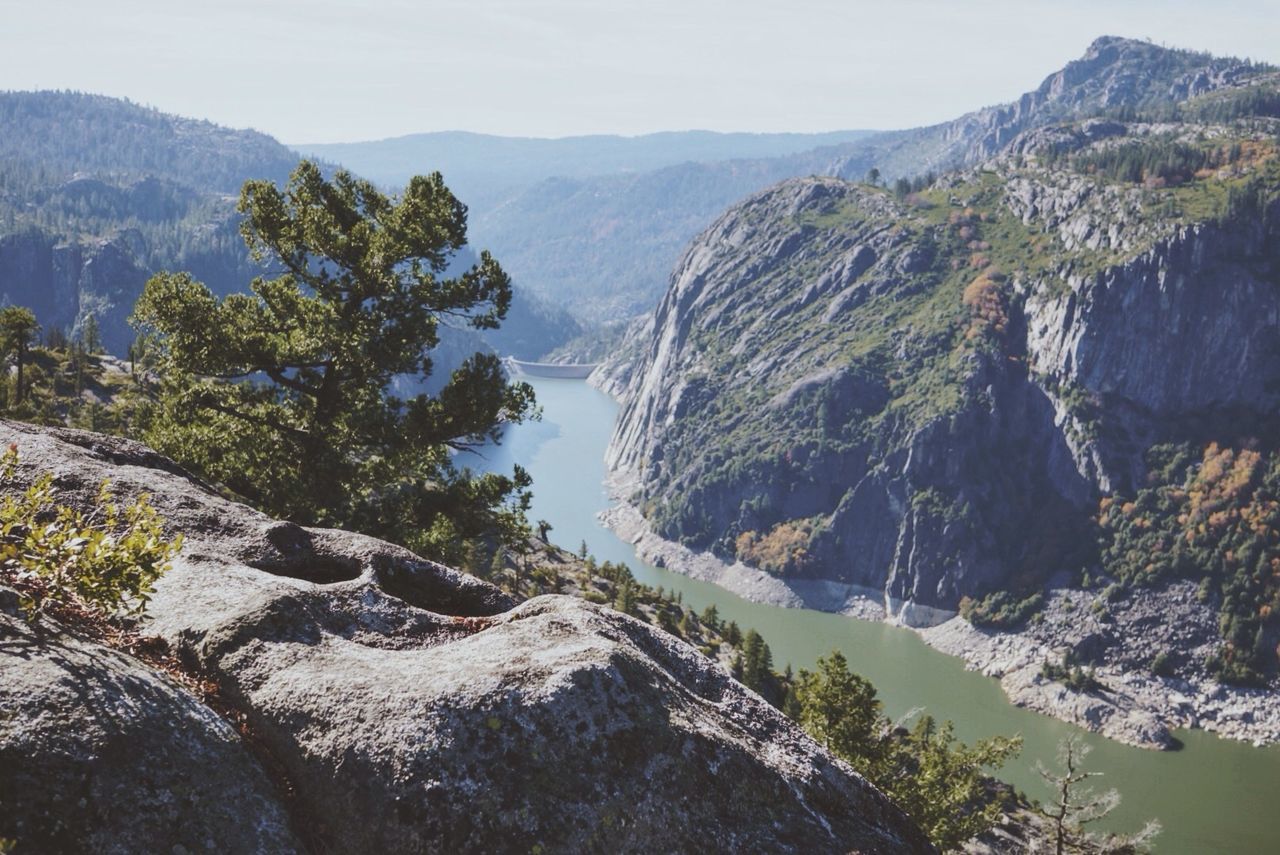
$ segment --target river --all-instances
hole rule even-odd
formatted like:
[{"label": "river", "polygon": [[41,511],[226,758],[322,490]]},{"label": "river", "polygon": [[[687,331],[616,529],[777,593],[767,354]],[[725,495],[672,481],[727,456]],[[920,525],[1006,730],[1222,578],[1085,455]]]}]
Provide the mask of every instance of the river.
[{"label": "river", "polygon": [[1213,853],[1263,853],[1280,851],[1271,814],[1280,777],[1280,747],[1261,749],[1198,731],[1178,732],[1185,747],[1170,753],[1131,748],[1009,704],[996,681],[965,669],[961,660],[933,651],[911,630],[809,610],[781,608],[746,601],[719,587],[648,565],[637,557],[632,547],[601,526],[595,515],[610,505],[604,487],[603,458],[618,408],[611,398],[579,380],[526,379],[535,387],[543,419],[511,428],[501,446],[485,449],[478,468],[507,471],[518,461],[535,478],[531,520],[545,519],[552,525],[551,540],[573,550],[584,540],[597,559],[625,562],[641,582],[682,592],[684,603],[700,610],[714,603],[723,618],[758,630],[772,648],[775,666],[811,667],[817,658],[839,648],[854,670],[874,682],[888,714],[896,718],[917,707],[955,723],[957,736],[967,741],[997,734],[1022,734],[1024,751],[1000,772],[1000,776],[1036,799],[1050,795],[1032,768],[1038,758],[1051,767],[1058,741],[1075,732],[1094,748],[1087,766],[1103,773],[1098,789],[1117,788],[1123,800],[1105,826],[1117,830],[1137,830],[1147,818],[1157,817],[1164,826],[1156,851],[1173,855]]}]

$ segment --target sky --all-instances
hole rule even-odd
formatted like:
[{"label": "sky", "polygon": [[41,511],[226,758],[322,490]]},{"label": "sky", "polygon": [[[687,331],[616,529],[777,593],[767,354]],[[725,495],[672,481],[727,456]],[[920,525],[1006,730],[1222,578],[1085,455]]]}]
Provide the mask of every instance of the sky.
[{"label": "sky", "polygon": [[287,143],[347,142],[447,129],[544,138],[593,133],[639,134],[663,130],[802,132],[858,128],[891,129],[935,123],[975,108],[1011,100],[1081,53],[1099,34],[1118,35],[1280,63],[1280,0],[642,0],[0,0],[0,89],[70,89],[124,97],[168,112],[264,131]]}]

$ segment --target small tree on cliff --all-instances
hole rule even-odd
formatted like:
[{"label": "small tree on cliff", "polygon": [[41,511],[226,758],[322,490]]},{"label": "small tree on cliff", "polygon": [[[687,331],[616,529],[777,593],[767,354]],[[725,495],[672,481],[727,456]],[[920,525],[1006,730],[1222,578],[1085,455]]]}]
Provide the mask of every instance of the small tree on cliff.
[{"label": "small tree on cliff", "polygon": [[455,468],[452,453],[498,437],[502,423],[519,421],[531,412],[534,394],[527,384],[508,384],[496,356],[477,354],[457,369],[439,395],[399,399],[388,393],[395,375],[429,376],[440,322],[447,317],[476,328],[495,328],[512,299],[509,278],[486,251],[472,268],[454,277],[444,275],[451,258],[466,241],[466,210],[437,175],[413,177],[400,197],[389,197],[343,170],[327,181],[315,164],[303,161],[282,191],[269,181],[249,181],[241,192],[242,234],[256,260],[271,264],[275,276],[254,278],[249,292],[218,299],[187,273],[160,273],[147,282],[133,320],[150,339],[159,369],[158,407],[146,440],[272,513],[308,524],[342,525],[385,537],[442,559],[457,559],[465,538],[522,533],[530,480],[518,466],[511,477],[489,474],[477,478]]},{"label": "small tree on cliff", "polygon": [[1092,748],[1074,735],[1060,742],[1058,749],[1058,770],[1050,770],[1037,761],[1036,771],[1055,794],[1051,800],[1038,806],[1039,812],[1048,819],[1047,838],[1042,842],[1057,855],[1081,851],[1102,852],[1124,855],[1149,851],[1151,842],[1161,831],[1160,823],[1152,819],[1137,835],[1101,834],[1086,832],[1085,826],[1102,819],[1111,813],[1120,803],[1119,793],[1114,789],[1098,794],[1087,783],[1089,779],[1099,777],[1103,773],[1085,770],[1082,766]]},{"label": "small tree on cliff", "polygon": [[89,354],[100,354],[104,350],[99,323],[96,315],[91,313],[85,318],[78,336],[78,345],[85,352]]}]

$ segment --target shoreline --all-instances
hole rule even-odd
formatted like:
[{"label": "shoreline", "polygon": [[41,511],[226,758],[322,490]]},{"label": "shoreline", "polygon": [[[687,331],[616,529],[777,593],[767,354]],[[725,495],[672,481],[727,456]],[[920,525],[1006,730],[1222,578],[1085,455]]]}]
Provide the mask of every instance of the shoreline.
[{"label": "shoreline", "polygon": [[[1050,593],[1040,627],[1014,632],[977,628],[954,613],[890,601],[880,591],[827,580],[784,580],[737,562],[729,564],[708,553],[700,553],[657,536],[635,506],[624,500],[626,481],[612,472],[606,484],[614,505],[598,515],[601,523],[634,547],[638,556],[649,563],[716,585],[753,602],[788,608],[807,608],[867,620],[884,621],[913,630],[933,649],[964,661],[966,669],[997,679],[1009,703],[1071,723],[1125,744],[1148,749],[1176,749],[1180,744],[1172,732],[1179,729],[1200,729],[1260,747],[1280,743],[1280,693],[1271,690],[1233,687],[1209,679],[1158,677],[1146,671],[1104,662],[1095,669],[1103,690],[1076,693],[1040,675],[1042,663],[1060,658],[1064,646],[1052,642],[1095,630],[1100,621],[1086,606],[1095,598],[1089,591],[1055,590]],[[1186,608],[1186,592],[1147,592],[1157,600],[1153,607],[1175,615],[1179,606]]]}]

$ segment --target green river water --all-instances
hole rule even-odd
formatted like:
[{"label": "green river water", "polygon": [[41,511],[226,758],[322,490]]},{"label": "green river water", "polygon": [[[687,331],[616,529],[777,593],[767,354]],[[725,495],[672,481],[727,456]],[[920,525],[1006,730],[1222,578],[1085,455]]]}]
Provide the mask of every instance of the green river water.
[{"label": "green river water", "polygon": [[700,610],[714,603],[723,618],[759,630],[771,647],[776,666],[811,667],[818,657],[838,648],[846,655],[853,669],[873,681],[889,715],[897,717],[916,707],[955,722],[957,735],[965,741],[996,734],[1022,734],[1023,753],[1001,771],[1000,776],[1037,799],[1049,795],[1032,768],[1038,758],[1051,765],[1058,741],[1070,733],[1079,732],[1093,748],[1088,765],[1104,774],[1100,787],[1116,787],[1124,798],[1106,827],[1134,831],[1148,818],[1157,817],[1165,828],[1156,845],[1159,853],[1280,853],[1270,809],[1280,785],[1280,747],[1261,749],[1194,730],[1177,734],[1185,747],[1170,753],[1131,748],[1009,704],[995,680],[965,670],[962,661],[930,649],[910,630],[810,610],[781,608],[746,601],[723,589],[640,561],[631,547],[600,525],[595,515],[607,507],[603,458],[618,408],[612,399],[582,381],[533,379],[544,419],[512,428],[501,446],[485,450],[479,468],[509,471],[513,461],[524,465],[534,477],[532,520],[545,519],[553,525],[551,540],[573,550],[584,540],[597,559],[626,562],[641,582],[682,592],[684,603]]}]

